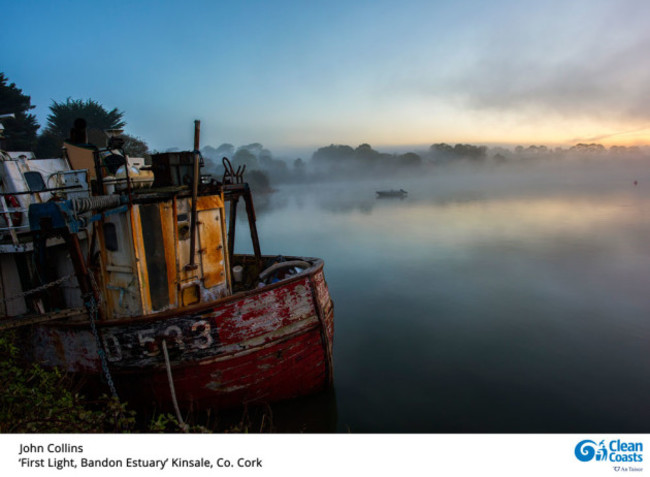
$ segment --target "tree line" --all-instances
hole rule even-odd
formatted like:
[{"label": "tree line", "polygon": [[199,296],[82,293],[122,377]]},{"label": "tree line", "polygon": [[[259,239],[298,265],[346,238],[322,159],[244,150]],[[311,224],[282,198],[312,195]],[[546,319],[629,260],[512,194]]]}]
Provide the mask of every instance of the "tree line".
[{"label": "tree line", "polygon": [[[91,99],[85,100],[68,98],[64,101],[53,101],[50,107],[50,113],[47,117],[47,124],[39,134],[40,126],[31,110],[35,108],[31,103],[31,98],[13,83],[9,83],[8,79],[4,73],[0,73],[0,115],[14,114],[15,118],[7,117],[2,119],[6,149],[17,151],[32,151],[38,158],[56,157],[60,156],[64,140],[68,138],[70,130],[76,118],[85,118],[87,125],[88,142],[94,144],[104,144],[106,140],[104,129],[121,129],[125,127],[124,113],[116,108],[107,111],[100,103]],[[124,133],[125,144],[124,148],[127,154],[140,157],[148,153],[148,146],[142,139]]]},{"label": "tree line", "polygon": [[[643,152],[639,147],[613,146],[608,149],[597,143],[579,143],[567,149],[533,145],[527,147],[517,146],[512,150],[500,147],[489,148],[482,145],[437,143],[422,151],[393,154],[377,151],[366,142],[354,148],[348,145],[333,144],[319,148],[313,153],[309,162],[299,158],[289,162],[274,158],[272,152],[259,143],[253,143],[235,148],[232,144],[224,143],[218,147],[204,146],[201,150],[209,172],[217,176],[222,174],[221,157],[228,157],[235,168],[246,166],[246,176],[252,186],[261,191],[270,190],[270,183],[314,181],[324,177],[356,177],[394,173],[398,171],[415,172],[429,167],[455,163],[495,164],[544,158],[556,158],[571,155],[587,156],[607,154],[614,155],[637,155]],[[123,112],[115,108],[108,110],[92,99],[85,100],[68,98],[64,101],[52,101],[47,123],[40,134],[35,115],[30,112],[34,107],[29,96],[24,94],[14,83],[10,83],[4,73],[0,73],[0,115],[13,113],[16,117],[3,119],[6,150],[33,151],[37,157],[58,157],[75,119],[81,117],[87,121],[88,142],[99,145],[105,142],[104,129],[123,129],[126,125]],[[126,154],[137,157],[147,157],[149,149],[144,140],[124,133]],[[171,152],[178,149],[172,148],[165,152]]]},{"label": "tree line", "polygon": [[541,145],[517,146],[512,150],[501,147],[489,148],[483,145],[436,143],[420,153],[410,152],[403,154],[389,154],[376,151],[369,144],[365,143],[355,148],[345,145],[332,145],[320,148],[312,155],[312,161],[317,165],[321,165],[333,168],[355,163],[359,165],[388,168],[393,167],[412,167],[430,164],[442,164],[455,161],[484,162],[491,160],[495,161],[547,157],[559,157],[567,155],[596,155],[600,154],[619,155],[638,155],[644,152],[637,146],[612,146],[608,149],[601,144],[593,143],[579,143],[568,148],[551,148]]}]

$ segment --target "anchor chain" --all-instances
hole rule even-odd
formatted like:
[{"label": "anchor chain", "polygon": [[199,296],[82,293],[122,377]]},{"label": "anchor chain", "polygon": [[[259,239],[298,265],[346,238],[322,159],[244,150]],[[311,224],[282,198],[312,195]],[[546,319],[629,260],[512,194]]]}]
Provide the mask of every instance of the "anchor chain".
[{"label": "anchor chain", "polygon": [[113,397],[119,400],[116,388],[112,379],[103,345],[102,345],[96,325],[96,319],[98,310],[95,298],[91,293],[84,302],[89,314],[90,323],[92,332],[96,341],[97,348],[102,368],[104,374]]},{"label": "anchor chain", "polygon": [[37,293],[45,290],[52,287],[59,285],[68,280],[74,277],[74,273],[60,278],[56,280],[27,291],[20,293],[4,299],[0,299],[0,303],[5,303]]}]

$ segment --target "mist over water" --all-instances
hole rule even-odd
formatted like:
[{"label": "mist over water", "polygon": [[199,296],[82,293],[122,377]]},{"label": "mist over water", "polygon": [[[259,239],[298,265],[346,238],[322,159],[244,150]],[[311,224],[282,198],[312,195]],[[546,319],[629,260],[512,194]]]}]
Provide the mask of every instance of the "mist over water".
[{"label": "mist over water", "polygon": [[[650,339],[650,220],[650,174],[647,161],[633,160],[619,163],[570,161],[522,167],[440,168],[425,177],[392,177],[279,187],[275,193],[257,200],[258,224],[263,254],[319,256],[325,260],[325,274],[335,306],[335,392],[329,398],[293,405],[293,418],[307,422],[326,415],[329,423],[305,430],[356,432],[646,432],[650,430],[648,343]],[[377,199],[374,191],[393,188],[409,190],[405,199]],[[239,232],[236,251],[251,251],[248,237]]]}]

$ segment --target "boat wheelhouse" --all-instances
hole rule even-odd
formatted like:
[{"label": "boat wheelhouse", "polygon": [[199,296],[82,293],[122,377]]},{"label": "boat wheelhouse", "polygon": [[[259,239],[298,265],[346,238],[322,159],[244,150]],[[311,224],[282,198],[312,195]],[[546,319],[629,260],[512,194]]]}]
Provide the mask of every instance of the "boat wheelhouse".
[{"label": "boat wheelhouse", "polygon": [[[252,195],[241,168],[235,171],[224,157],[224,174],[219,181],[200,174],[199,122],[196,123],[194,151],[153,155],[150,166],[141,159],[126,157],[118,131],[110,131],[107,147],[100,149],[83,141],[66,141],[63,159],[14,158],[2,152],[2,213],[6,221],[0,246],[0,328],[20,328],[25,352],[33,361],[102,380],[112,393],[133,402],[192,408],[223,407],[288,399],[320,391],[332,384],[333,307],[323,272],[323,261],[317,258],[261,255]],[[244,203],[254,252],[251,256],[233,253],[239,201]],[[31,172],[41,171],[42,184]],[[83,139],[83,129],[70,136]]]}]

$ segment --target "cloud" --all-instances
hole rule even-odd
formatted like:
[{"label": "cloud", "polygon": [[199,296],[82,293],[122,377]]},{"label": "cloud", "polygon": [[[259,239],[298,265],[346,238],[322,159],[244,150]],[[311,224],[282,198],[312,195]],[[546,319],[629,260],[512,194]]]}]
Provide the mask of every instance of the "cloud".
[{"label": "cloud", "polygon": [[571,116],[617,116],[621,119],[650,119],[650,97],[647,90],[650,78],[650,73],[645,56],[650,46],[647,38],[638,46],[616,49],[612,51],[599,51],[595,48],[584,49],[562,58],[540,56],[534,59],[520,51],[518,55],[506,57],[499,55],[498,51],[488,52],[467,71],[463,71],[451,87],[469,106],[479,109],[503,109],[508,110],[532,107]]},{"label": "cloud", "polygon": [[642,133],[646,133],[650,131],[650,126],[645,126],[643,127],[621,131],[617,131],[613,133],[609,133],[601,134],[593,136],[585,137],[578,137],[574,138],[569,142],[578,143],[586,143],[599,142],[610,139],[615,138],[620,138],[624,136],[628,136],[637,134]]},{"label": "cloud", "polygon": [[446,58],[431,58],[436,67],[409,78],[401,78],[403,88],[415,94],[443,101],[453,101],[470,110],[523,114],[555,114],[572,118],[610,119],[620,122],[634,122],[650,120],[650,45],[650,30],[637,18],[650,16],[650,7],[647,3],[622,1],[614,3],[595,2],[591,5],[585,4],[568,12],[560,9],[526,12],[522,9],[497,21],[493,21],[454,46],[453,54]]}]

